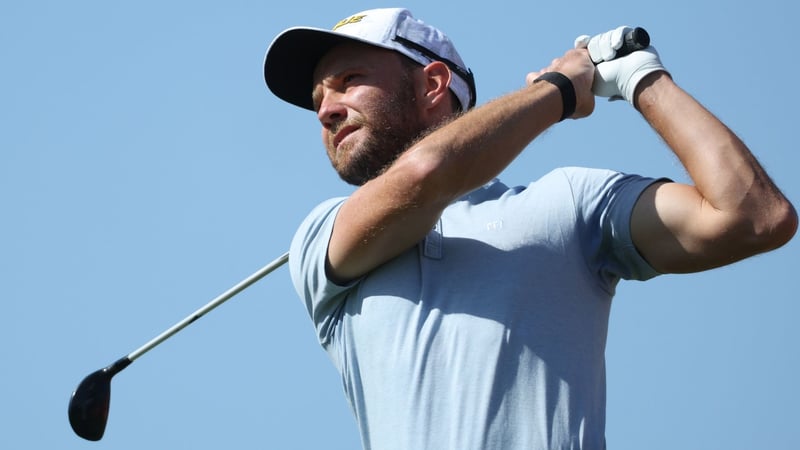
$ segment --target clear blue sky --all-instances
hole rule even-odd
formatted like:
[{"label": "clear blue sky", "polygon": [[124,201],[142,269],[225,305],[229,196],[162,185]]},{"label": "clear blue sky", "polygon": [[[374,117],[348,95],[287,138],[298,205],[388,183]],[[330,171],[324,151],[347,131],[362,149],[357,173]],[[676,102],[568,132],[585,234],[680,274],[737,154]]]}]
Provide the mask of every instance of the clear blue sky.
[{"label": "clear blue sky", "polygon": [[[108,429],[98,444],[74,436],[65,413],[70,394],[82,377],[128,353],[285,251],[297,224],[319,200],[351,192],[331,170],[322,150],[315,116],[274,99],[262,82],[261,63],[268,44],[281,29],[296,25],[330,26],[349,14],[376,6],[403,6],[449,33],[478,79],[479,104],[522,86],[526,72],[540,69],[571,46],[576,35],[598,33],[625,23],[647,28],[673,77],[741,135],[791,200],[800,204],[800,158],[797,147],[796,30],[797,7],[790,1],[735,2],[678,0],[656,3],[625,1],[521,2],[407,1],[404,5],[367,2],[176,1],[168,2],[46,1],[6,2],[0,9],[0,274],[0,353],[3,406],[0,410],[0,449],[358,449],[358,434],[334,370],[316,340],[306,312],[293,291],[285,266],[143,357],[114,378]],[[711,272],[620,285],[612,314],[608,350],[608,440],[610,449],[722,449],[789,448],[796,443],[800,390],[798,263],[800,238],[778,251]],[[592,118],[559,124],[527,149],[501,177],[509,184],[523,184],[560,165],[584,165],[686,180],[682,167],[628,104],[600,102]]]}]

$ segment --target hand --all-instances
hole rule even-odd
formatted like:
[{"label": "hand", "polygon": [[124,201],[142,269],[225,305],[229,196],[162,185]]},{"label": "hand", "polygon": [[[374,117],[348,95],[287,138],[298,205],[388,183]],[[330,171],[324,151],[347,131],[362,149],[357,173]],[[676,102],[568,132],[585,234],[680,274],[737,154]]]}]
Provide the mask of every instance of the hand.
[{"label": "hand", "polygon": [[615,59],[617,50],[621,48],[625,34],[633,29],[624,25],[613,30],[591,37],[586,35],[580,36],[575,40],[575,47],[588,50],[591,60],[597,64],[592,89],[595,95],[602,97],[608,97],[612,100],[624,99],[633,104],[637,85],[647,75],[656,71],[665,71],[655,48],[651,46],[620,58]]},{"label": "hand", "polygon": [[570,117],[575,119],[589,116],[593,112],[595,103],[592,90],[595,68],[586,49],[573,49],[566,52],[562,57],[554,59],[549,66],[539,71],[527,74],[526,79],[526,84],[531,85],[538,77],[547,72],[559,72],[568,77],[572,83],[576,94],[576,106],[575,113]]}]

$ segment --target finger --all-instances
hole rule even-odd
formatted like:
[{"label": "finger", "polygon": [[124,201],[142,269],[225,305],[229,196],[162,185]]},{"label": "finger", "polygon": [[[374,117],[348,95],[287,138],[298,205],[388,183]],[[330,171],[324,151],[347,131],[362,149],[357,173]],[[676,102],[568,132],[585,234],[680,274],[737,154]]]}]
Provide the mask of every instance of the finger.
[{"label": "finger", "polygon": [[613,47],[612,38],[613,31],[604,33],[600,36],[599,43],[599,47],[601,52],[601,56],[604,61],[608,61],[614,58],[616,54],[616,49]]},{"label": "finger", "polygon": [[592,60],[595,64],[599,63],[603,61],[602,55],[602,51],[600,49],[600,42],[599,35],[595,37],[590,39],[587,45],[588,51]]},{"label": "finger", "polygon": [[527,85],[532,85],[533,83],[544,71],[540,71],[536,72],[531,72],[527,74],[525,80]]},{"label": "finger", "polygon": [[630,30],[630,27],[624,26],[620,26],[610,32],[610,43],[615,52],[621,48],[623,44],[624,40],[624,36],[627,31]]},{"label": "finger", "polygon": [[574,44],[574,48],[579,49],[583,49],[588,48],[588,45],[591,38],[589,35],[580,35],[575,39]]}]

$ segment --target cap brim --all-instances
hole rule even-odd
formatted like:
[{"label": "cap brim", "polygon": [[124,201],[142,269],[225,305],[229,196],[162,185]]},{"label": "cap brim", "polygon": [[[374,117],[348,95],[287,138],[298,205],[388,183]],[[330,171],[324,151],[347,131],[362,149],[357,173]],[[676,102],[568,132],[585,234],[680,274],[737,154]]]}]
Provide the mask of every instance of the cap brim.
[{"label": "cap brim", "polygon": [[313,73],[320,59],[332,48],[341,42],[359,40],[327,30],[320,28],[290,28],[274,39],[265,56],[264,63],[264,75],[267,86],[279,98],[297,106],[314,111],[312,98],[313,80]]}]

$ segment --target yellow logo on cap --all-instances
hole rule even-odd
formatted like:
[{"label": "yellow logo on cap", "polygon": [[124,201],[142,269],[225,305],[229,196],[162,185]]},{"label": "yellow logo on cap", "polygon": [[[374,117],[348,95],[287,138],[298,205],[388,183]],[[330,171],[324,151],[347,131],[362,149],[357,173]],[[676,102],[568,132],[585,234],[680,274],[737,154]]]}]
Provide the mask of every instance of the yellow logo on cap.
[{"label": "yellow logo on cap", "polygon": [[360,22],[367,15],[355,15],[348,18],[344,19],[340,21],[334,26],[332,30],[334,31],[343,26],[346,25]]}]

